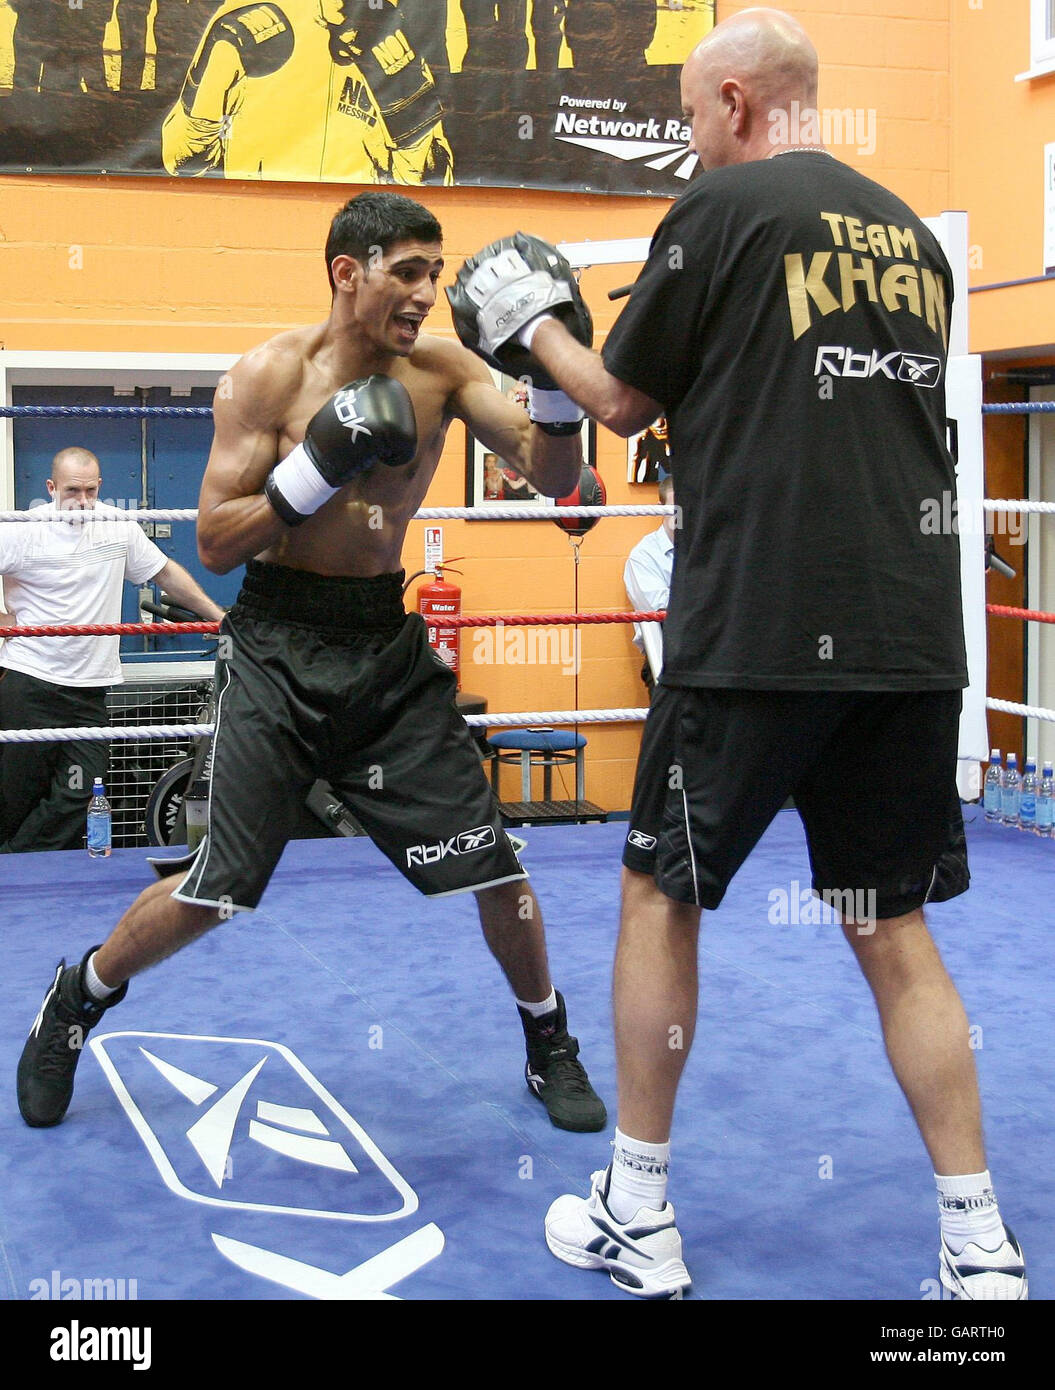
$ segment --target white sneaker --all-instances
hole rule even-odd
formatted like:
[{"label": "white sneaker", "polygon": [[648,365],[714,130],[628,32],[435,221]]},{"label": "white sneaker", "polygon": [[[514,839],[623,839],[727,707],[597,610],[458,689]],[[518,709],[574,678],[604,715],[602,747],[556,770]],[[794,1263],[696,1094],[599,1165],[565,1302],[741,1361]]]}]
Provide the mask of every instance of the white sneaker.
[{"label": "white sneaker", "polygon": [[545,1220],[546,1242],[551,1252],[563,1262],[581,1268],[607,1270],[616,1286],[637,1296],[650,1299],[681,1299],[692,1283],[682,1259],[682,1241],[674,1222],[674,1209],[668,1201],[660,1211],[644,1206],[626,1223],[615,1219],[606,1203],[610,1178],[610,1168],[593,1174],[589,1199],[565,1194],[552,1203]]},{"label": "white sneaker", "polygon": [[986,1301],[1028,1301],[1028,1285],[1021,1248],[1009,1228],[1004,1226],[1005,1240],[996,1250],[988,1250],[970,1241],[958,1255],[953,1255],[942,1235],[940,1254],[940,1277],[943,1285],[957,1300]]}]

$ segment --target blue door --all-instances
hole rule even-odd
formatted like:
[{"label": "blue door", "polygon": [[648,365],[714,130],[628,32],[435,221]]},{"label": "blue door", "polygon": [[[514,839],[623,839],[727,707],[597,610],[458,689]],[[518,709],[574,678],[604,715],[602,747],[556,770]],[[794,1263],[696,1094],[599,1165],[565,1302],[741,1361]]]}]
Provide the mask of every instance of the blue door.
[{"label": "blue door", "polygon": [[[22,510],[47,497],[45,481],[50,475],[52,460],[60,449],[76,445],[90,450],[100,459],[102,499],[128,510],[143,505],[165,509],[195,509],[212,438],[211,418],[111,418],[106,417],[20,418],[14,420],[15,507]],[[13,387],[13,405],[113,405],[130,404],[211,406],[213,388],[195,388],[190,395],[172,398],[167,387],[138,392],[137,397],[115,397],[110,387]],[[221,577],[209,573],[198,559],[193,521],[147,524],[147,533],[164,553],[189,571],[209,596],[224,607],[232,605],[241,583],[243,566]],[[122,661],[193,659],[194,654],[211,655],[215,640],[203,635],[122,637]],[[131,584],[124,585],[121,622],[139,622],[138,590]],[[155,600],[160,588],[154,583]]]}]

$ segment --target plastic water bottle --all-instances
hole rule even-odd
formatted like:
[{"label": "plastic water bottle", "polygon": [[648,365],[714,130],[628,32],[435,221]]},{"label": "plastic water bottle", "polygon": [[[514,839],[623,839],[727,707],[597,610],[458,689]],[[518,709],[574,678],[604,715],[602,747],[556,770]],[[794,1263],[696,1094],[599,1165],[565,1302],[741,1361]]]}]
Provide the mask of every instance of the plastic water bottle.
[{"label": "plastic water bottle", "polygon": [[1036,834],[1050,839],[1055,833],[1055,778],[1051,762],[1045,762],[1039,783],[1036,804]]},{"label": "plastic water bottle", "polygon": [[94,858],[110,856],[112,839],[112,821],[110,804],[106,796],[104,785],[101,779],[97,778],[93,782],[92,795],[87,814],[87,847],[89,856]]},{"label": "plastic water bottle", "polygon": [[999,822],[1001,818],[1001,754],[999,749],[994,748],[990,751],[989,763],[984,780],[983,797],[985,820],[991,822]]},{"label": "plastic water bottle", "polygon": [[1035,759],[1028,758],[1026,762],[1026,770],[1022,781],[1019,800],[1019,814],[1018,825],[1021,830],[1034,833],[1036,821],[1036,798],[1038,787],[1038,779]]},{"label": "plastic water bottle", "polygon": [[1020,778],[1016,753],[1008,753],[1007,762],[1002,774],[1001,791],[1001,818],[1004,825],[1017,826],[1018,820]]},{"label": "plastic water bottle", "polygon": [[185,812],[188,850],[196,850],[207,832],[209,801],[209,783],[203,776],[193,780],[188,787],[184,797],[184,808]]}]

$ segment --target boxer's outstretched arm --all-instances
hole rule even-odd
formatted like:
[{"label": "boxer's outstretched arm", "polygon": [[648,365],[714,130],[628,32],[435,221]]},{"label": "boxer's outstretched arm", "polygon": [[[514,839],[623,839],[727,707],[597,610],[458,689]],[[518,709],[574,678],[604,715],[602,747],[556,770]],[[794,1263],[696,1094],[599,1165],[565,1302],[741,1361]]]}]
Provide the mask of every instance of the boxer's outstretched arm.
[{"label": "boxer's outstretched arm", "polygon": [[261,490],[279,455],[277,402],[291,399],[300,376],[295,367],[266,352],[252,353],[238,362],[221,382],[213,401],[214,438],[199,497],[197,536],[199,556],[209,571],[222,575],[271,546],[288,529]]},{"label": "boxer's outstretched arm", "polygon": [[567,394],[594,419],[618,435],[627,438],[643,430],[666,410],[663,405],[609,373],[600,355],[580,344],[557,318],[547,317],[540,325],[532,338],[531,351]]},{"label": "boxer's outstretched arm", "polygon": [[567,496],[579,482],[582,460],[579,434],[561,437],[550,435],[529,420],[526,410],[510,401],[495,387],[486,366],[466,350],[458,348],[459,359],[464,358],[464,380],[452,397],[451,413],[464,421],[468,429],[491,451],[522,474],[541,495],[549,497]]}]

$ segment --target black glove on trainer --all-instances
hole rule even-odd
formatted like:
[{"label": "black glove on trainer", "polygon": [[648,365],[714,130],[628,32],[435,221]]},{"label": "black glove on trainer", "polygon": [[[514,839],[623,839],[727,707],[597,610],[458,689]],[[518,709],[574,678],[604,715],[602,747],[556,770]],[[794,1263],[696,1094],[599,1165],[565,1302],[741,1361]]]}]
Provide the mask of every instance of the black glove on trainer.
[{"label": "black glove on trainer", "polygon": [[584,414],[562,391],[525,345],[538,321],[546,315],[559,318],[582,345],[592,347],[593,331],[591,315],[582,297],[569,262],[552,245],[539,238],[518,232],[512,237],[499,240],[464,262],[453,288],[446,290],[459,340],[497,370],[529,382],[529,413],[534,421],[555,433],[575,433]]},{"label": "black glove on trainer", "polygon": [[410,396],[403,385],[392,378],[377,374],[343,387],[310,419],[303,442],[273,468],[265,483],[264,492],[277,514],[290,526],[298,525],[314,513],[351,479],[379,463],[396,468],[412,461],[417,449],[416,421]]}]

